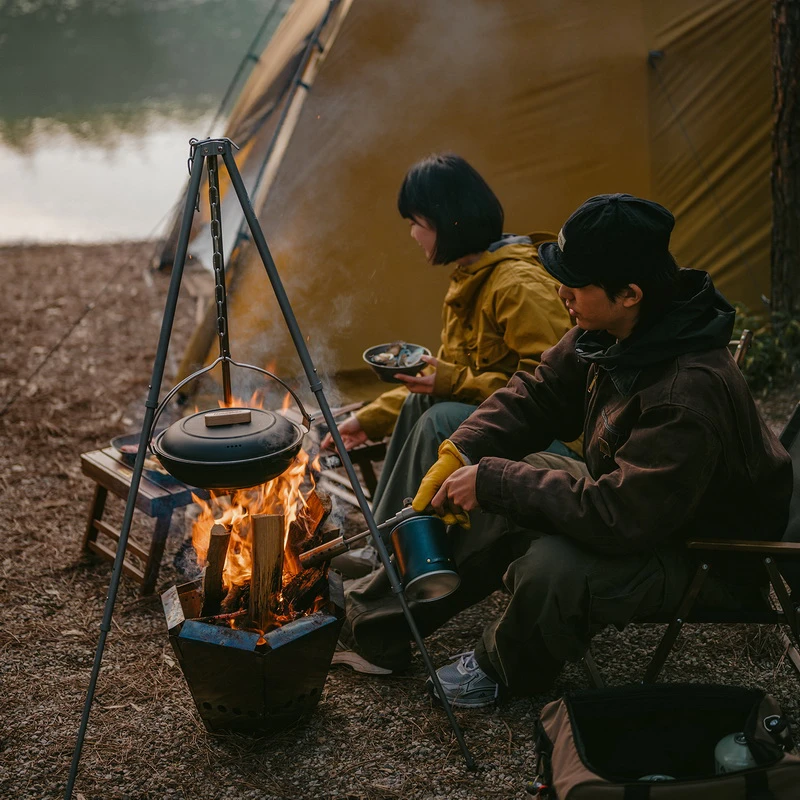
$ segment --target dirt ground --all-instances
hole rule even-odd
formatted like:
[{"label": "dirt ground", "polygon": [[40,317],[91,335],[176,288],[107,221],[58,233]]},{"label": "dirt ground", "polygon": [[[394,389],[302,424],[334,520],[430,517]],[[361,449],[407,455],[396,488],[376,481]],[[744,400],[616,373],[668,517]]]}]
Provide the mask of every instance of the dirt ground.
[{"label": "dirt ground", "polygon": [[[79,454],[106,445],[113,436],[132,430],[142,416],[169,276],[148,271],[152,243],[122,245],[0,248],[0,268],[11,317],[6,316],[0,385],[0,407],[17,398],[1,419],[0,494],[3,509],[0,545],[0,692],[0,798],[36,800],[62,797],[97,642],[111,567],[79,551],[93,484],[81,474]],[[424,669],[418,657],[410,674],[381,679],[357,675],[343,667],[332,670],[312,720],[266,740],[208,733],[203,729],[169,642],[159,597],[141,598],[131,580],[122,579],[82,756],[75,796],[81,800],[210,800],[218,798],[523,798],[525,781],[534,774],[533,725],[540,707],[566,690],[587,685],[580,667],[570,666],[553,692],[486,711],[457,714],[479,769],[467,772],[443,712],[432,704],[424,692]],[[689,626],[663,673],[664,680],[733,683],[764,688],[776,697],[796,727],[800,730],[800,684],[773,629],[731,625],[712,630]],[[614,686],[637,680],[661,628],[639,625],[623,632],[607,631],[596,639],[596,659]],[[472,646],[485,622],[504,605],[499,593],[460,616],[428,640],[436,664]],[[167,387],[196,316],[196,302],[186,290],[181,299],[167,371]],[[175,513],[158,590],[183,581],[172,560],[186,536],[185,514]],[[779,430],[800,393],[784,392],[761,403],[772,425]],[[92,302],[93,306],[39,373],[29,380],[29,375]],[[149,527],[137,517],[132,537],[142,540]],[[109,502],[109,521],[120,521],[122,504]]]}]

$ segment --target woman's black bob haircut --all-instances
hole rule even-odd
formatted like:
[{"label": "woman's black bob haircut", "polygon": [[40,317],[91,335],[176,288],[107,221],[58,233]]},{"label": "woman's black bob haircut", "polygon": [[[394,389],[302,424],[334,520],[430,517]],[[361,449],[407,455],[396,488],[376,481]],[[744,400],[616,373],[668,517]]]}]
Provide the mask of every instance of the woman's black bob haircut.
[{"label": "woman's black bob haircut", "polygon": [[447,264],[471,254],[482,252],[502,237],[504,213],[499,200],[482,177],[466,160],[452,153],[432,154],[410,168],[405,177],[398,195],[398,211],[404,219],[428,222],[436,232],[436,245],[430,260],[436,264]]}]

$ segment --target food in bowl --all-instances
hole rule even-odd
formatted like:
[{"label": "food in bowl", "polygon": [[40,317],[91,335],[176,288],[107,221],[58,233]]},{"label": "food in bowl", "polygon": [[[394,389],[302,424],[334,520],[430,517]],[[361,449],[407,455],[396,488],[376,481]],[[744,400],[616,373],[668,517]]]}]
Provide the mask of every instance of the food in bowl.
[{"label": "food in bowl", "polygon": [[364,359],[382,381],[393,383],[401,383],[394,374],[417,375],[426,365],[422,359],[423,355],[430,355],[430,351],[422,346],[402,341],[398,341],[369,347],[363,354]]}]

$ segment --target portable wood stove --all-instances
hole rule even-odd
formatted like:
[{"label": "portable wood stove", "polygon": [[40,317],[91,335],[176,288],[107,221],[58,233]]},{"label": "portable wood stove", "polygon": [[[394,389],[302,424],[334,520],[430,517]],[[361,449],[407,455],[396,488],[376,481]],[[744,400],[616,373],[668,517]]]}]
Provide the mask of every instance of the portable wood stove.
[{"label": "portable wood stove", "polygon": [[319,701],[343,621],[344,599],[341,577],[330,571],[328,579],[328,598],[324,609],[298,618],[264,634],[249,630],[241,630],[201,620],[202,594],[200,581],[171,587],[162,596],[171,645],[180,664],[201,719],[209,731],[227,730],[254,735],[266,735],[279,731],[311,714]]}]

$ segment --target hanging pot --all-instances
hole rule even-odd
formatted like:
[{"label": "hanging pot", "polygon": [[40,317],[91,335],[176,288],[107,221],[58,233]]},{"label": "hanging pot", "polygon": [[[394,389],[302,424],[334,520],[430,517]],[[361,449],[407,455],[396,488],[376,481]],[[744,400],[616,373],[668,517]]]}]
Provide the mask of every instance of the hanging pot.
[{"label": "hanging pot", "polygon": [[162,402],[155,417],[153,428],[168,400],[185,384],[223,360],[264,373],[281,383],[294,398],[302,412],[305,429],[286,418],[267,409],[249,408],[229,408],[201,411],[177,421],[156,435],[150,446],[168,472],[179,480],[189,485],[207,489],[243,489],[262,484],[280,475],[289,467],[300,450],[303,437],[310,427],[310,419],[295,393],[282,381],[271,373],[251,365],[238,364],[222,356],[206,368],[190,376],[175,387]]}]

